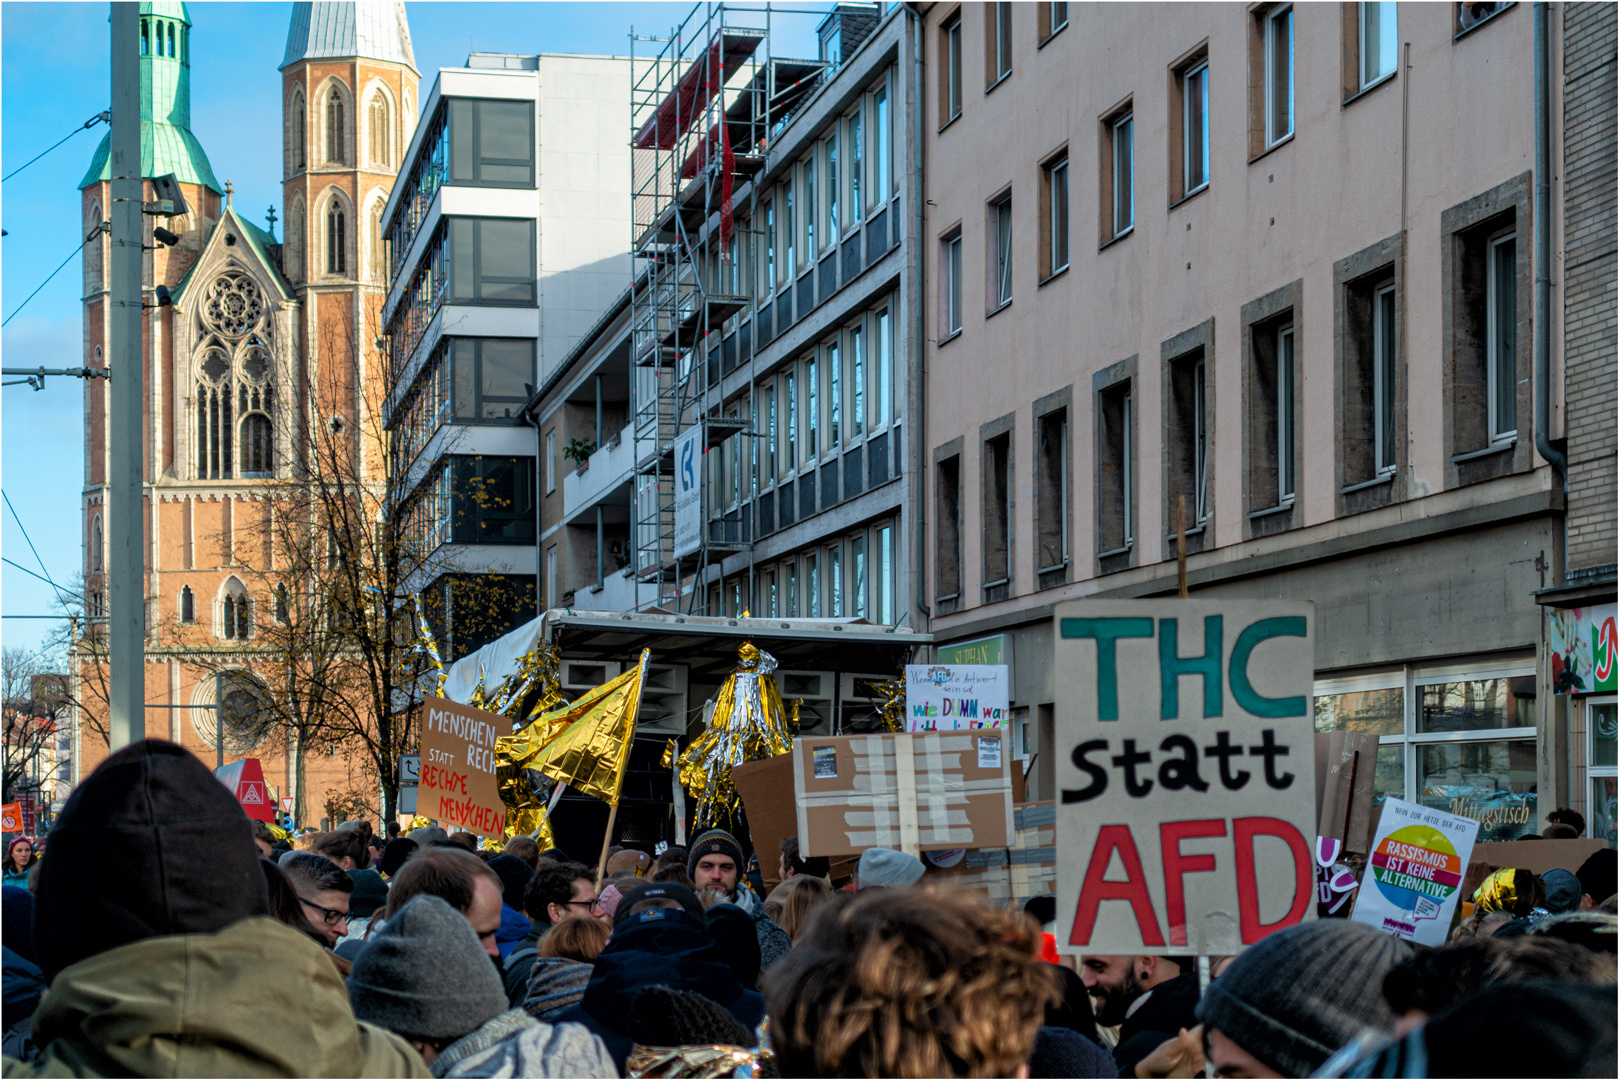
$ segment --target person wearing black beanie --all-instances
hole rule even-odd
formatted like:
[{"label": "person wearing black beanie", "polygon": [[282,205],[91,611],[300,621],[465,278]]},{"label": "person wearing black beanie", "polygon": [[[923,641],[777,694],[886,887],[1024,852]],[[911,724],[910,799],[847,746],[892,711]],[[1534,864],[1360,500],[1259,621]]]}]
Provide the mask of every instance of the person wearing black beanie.
[{"label": "person wearing black beanie", "polygon": [[40,1058],[22,1067],[8,1061],[6,1075],[145,1076],[352,1075],[399,1077],[428,1075],[420,1056],[397,1036],[355,1021],[342,981],[326,954],[307,937],[270,917],[270,903],[247,817],[229,790],[190,752],[171,742],[144,739],[115,752],[73,791],[56,823],[38,883],[33,933],[35,952],[50,987],[32,1021]]},{"label": "person wearing black beanie", "polygon": [[419,845],[416,841],[403,837],[395,837],[387,842],[377,869],[385,879],[391,880],[418,849]]}]

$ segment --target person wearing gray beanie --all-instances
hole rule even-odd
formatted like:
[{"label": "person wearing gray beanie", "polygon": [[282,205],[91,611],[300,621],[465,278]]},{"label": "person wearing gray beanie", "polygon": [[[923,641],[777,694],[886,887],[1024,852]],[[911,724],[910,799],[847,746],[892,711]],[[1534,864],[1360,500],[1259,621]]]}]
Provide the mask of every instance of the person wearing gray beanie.
[{"label": "person wearing gray beanie", "polygon": [[924,864],[914,856],[894,849],[874,847],[866,849],[861,855],[856,874],[857,889],[865,889],[875,887],[904,887],[916,884],[923,877],[925,870]]},{"label": "person wearing gray beanie", "polygon": [[419,1051],[434,1076],[555,1076],[610,1077],[618,1075],[601,1041],[578,1025],[549,1025],[510,1007],[502,980],[464,916],[439,897],[424,893],[406,903],[371,940],[355,961],[348,980],[349,996],[356,1017],[401,1035]]},{"label": "person wearing gray beanie", "polygon": [[1204,1026],[1215,1075],[1308,1077],[1341,1047],[1367,1029],[1392,1035],[1397,1021],[1380,993],[1385,975],[1414,952],[1408,943],[1365,925],[1337,919],[1312,920],[1275,933],[1246,949],[1205,992],[1196,1014]]}]

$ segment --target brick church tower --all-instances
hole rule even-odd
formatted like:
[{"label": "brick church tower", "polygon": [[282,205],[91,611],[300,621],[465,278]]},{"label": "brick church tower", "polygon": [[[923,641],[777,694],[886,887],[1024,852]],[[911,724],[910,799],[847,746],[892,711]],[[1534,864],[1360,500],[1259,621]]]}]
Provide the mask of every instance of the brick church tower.
[{"label": "brick church tower", "polygon": [[[262,674],[262,628],[285,619],[287,595],[273,580],[273,491],[295,473],[312,424],[350,423],[366,431],[382,393],[377,317],[387,278],[377,225],[403,147],[414,132],[417,78],[402,2],[294,4],[283,67],[286,243],[238,215],[190,126],[191,18],[184,2],[141,2],[142,177],[176,176],[190,211],[182,217],[143,217],[143,352],[146,398],[143,522],[146,533],[146,734],[183,743],[212,767],[219,749],[215,706],[222,695],[226,708],[224,759],[257,757],[278,797],[295,790],[292,740],[237,731],[230,720],[273,691]],[[96,619],[105,614],[107,538],[103,518],[109,449],[106,382],[85,381],[85,620],[79,637],[72,758],[75,784],[105,757],[105,645]],[[109,248],[105,233],[84,249],[84,346],[86,367],[104,365]],[[316,821],[328,793],[352,789],[358,772],[341,756],[305,755],[305,820]],[[109,141],[103,139],[80,186],[86,232],[110,215]],[[171,245],[154,239],[154,224],[178,235]],[[166,287],[173,303],[160,307],[157,287]]]}]

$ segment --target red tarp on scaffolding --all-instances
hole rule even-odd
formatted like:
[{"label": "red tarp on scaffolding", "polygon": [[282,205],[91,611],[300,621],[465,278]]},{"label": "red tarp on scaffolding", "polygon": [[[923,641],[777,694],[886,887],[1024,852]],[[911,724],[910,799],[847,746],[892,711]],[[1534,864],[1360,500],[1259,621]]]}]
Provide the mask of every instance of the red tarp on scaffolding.
[{"label": "red tarp on scaffolding", "polygon": [[637,132],[633,142],[636,149],[672,150],[679,135],[692,124],[698,111],[720,92],[726,82],[758,48],[765,38],[763,30],[724,31],[709,48],[703,58],[693,62],[680,77],[675,87],[659,105],[656,112]]}]

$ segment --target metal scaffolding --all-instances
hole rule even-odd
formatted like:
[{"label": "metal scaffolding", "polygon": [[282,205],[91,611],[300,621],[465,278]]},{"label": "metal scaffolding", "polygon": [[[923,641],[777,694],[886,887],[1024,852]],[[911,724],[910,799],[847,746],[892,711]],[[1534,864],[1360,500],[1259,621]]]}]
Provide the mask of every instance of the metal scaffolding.
[{"label": "metal scaffolding", "polygon": [[[780,15],[826,17],[827,10],[705,0],[665,37],[631,37],[632,250],[636,261],[631,316],[636,472],[632,517],[636,580],[656,584],[658,606],[705,613],[704,579],[706,568],[733,553],[750,551],[754,533],[751,505],[711,522],[706,482],[697,549],[677,552],[675,518],[675,440],[695,426],[704,430],[699,444],[705,454],[730,439],[752,440],[752,389],[742,417],[718,416],[722,375],[753,361],[752,320],[757,304],[754,269],[747,253],[755,240],[758,194],[752,181],[763,170],[771,137],[782,129],[791,109],[818,83],[825,63],[772,58],[772,20]],[[655,51],[636,55],[637,44],[654,46]]]}]

